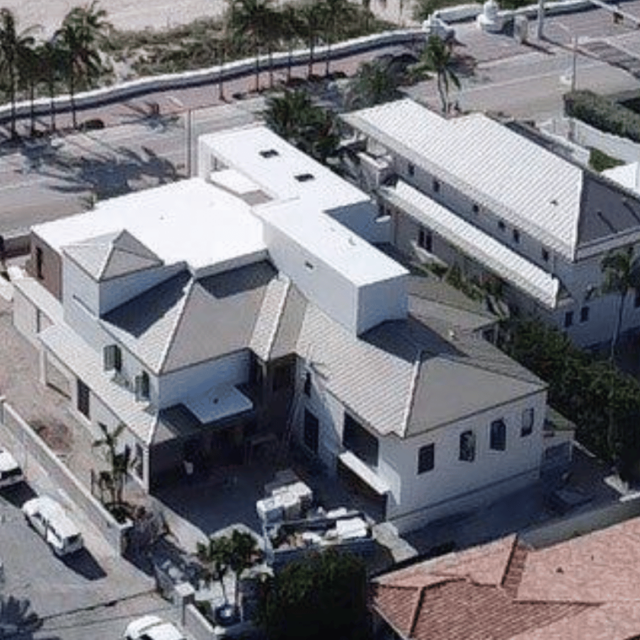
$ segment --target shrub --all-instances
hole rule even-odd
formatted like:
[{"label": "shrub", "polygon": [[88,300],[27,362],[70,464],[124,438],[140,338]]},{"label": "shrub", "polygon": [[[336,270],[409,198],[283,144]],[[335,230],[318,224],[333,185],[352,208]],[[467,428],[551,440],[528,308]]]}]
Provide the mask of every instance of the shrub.
[{"label": "shrub", "polygon": [[567,116],[576,118],[602,131],[611,133],[640,143],[640,116],[629,109],[611,100],[587,90],[569,92],[564,97],[565,112]]}]

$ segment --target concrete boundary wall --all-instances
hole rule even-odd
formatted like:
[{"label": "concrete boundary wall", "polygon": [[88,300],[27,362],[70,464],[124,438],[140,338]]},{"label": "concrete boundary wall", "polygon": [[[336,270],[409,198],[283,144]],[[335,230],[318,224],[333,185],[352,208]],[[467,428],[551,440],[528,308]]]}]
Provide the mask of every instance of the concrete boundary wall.
[{"label": "concrete boundary wall", "polygon": [[194,604],[187,604],[184,609],[184,627],[195,640],[214,640],[218,637],[214,628]]},{"label": "concrete boundary wall", "polygon": [[[75,101],[78,110],[105,105],[141,96],[153,92],[173,90],[217,83],[221,77],[225,81],[252,75],[255,71],[255,58],[248,58],[218,66],[176,74],[169,74],[142,78],[117,85],[76,94]],[[314,67],[323,64],[328,48],[331,60],[337,60],[348,56],[389,46],[414,46],[424,42],[425,34],[418,28],[412,28],[385,32],[334,44],[329,47],[323,45],[314,48]],[[292,52],[290,57],[288,52],[273,53],[273,69],[287,68],[290,60],[295,65],[307,64],[309,56],[309,49],[300,49]],[[50,109],[50,98],[41,98],[34,103],[36,117],[48,114]],[[56,112],[68,111],[71,107],[71,101],[68,94],[54,98]],[[24,101],[16,105],[17,116],[22,118],[30,116],[30,102]],[[10,119],[11,105],[5,105],[0,108],[0,122]],[[259,59],[261,72],[266,72],[269,68],[267,57],[262,55]]]},{"label": "concrete boundary wall", "polygon": [[49,477],[90,519],[93,524],[118,555],[123,555],[125,544],[125,535],[129,525],[120,525],[103,506],[73,475],[29,425],[7,401],[4,397],[0,397],[0,424],[12,438],[13,452],[27,474],[30,464],[37,463],[44,469]]},{"label": "concrete boundary wall", "polygon": [[635,496],[627,500],[621,500],[605,507],[590,510],[576,515],[563,518],[544,525],[523,531],[520,535],[522,541],[536,548],[545,547],[565,541],[571,538],[611,526],[640,515],[640,496]]}]

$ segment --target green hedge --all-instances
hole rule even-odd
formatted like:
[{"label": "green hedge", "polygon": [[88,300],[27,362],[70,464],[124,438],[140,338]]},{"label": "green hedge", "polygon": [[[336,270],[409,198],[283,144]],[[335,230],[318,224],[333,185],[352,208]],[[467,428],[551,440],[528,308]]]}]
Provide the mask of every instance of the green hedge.
[{"label": "green hedge", "polygon": [[640,143],[640,115],[613,101],[589,91],[584,90],[567,93],[564,97],[565,112],[567,116],[577,118],[602,131],[615,134]]}]

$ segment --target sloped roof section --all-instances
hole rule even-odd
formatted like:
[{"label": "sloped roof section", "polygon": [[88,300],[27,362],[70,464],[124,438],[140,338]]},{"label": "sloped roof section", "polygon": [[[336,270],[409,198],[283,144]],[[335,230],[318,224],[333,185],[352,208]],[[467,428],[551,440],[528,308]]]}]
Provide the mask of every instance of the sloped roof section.
[{"label": "sloped roof section", "polygon": [[264,261],[201,279],[193,279],[186,270],[108,313],[102,320],[103,326],[117,338],[155,373],[164,373],[211,359],[249,347],[257,316],[267,287],[275,275],[273,268]]},{"label": "sloped roof section", "polygon": [[96,281],[107,280],[157,266],[161,266],[163,264],[159,257],[138,240],[127,230],[120,231],[90,238],[83,242],[66,246],[64,250],[74,261]]},{"label": "sloped roof section", "polygon": [[487,208],[571,260],[576,248],[581,207],[583,169],[484,115],[475,114],[448,120],[411,100],[405,99],[350,113],[342,116],[347,123],[403,156],[410,162],[452,185],[478,204]]}]

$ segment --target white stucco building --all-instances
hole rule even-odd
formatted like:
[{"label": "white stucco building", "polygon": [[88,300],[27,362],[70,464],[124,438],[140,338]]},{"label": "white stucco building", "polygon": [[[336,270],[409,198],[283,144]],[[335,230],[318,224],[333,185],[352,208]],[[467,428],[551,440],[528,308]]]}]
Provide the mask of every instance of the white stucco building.
[{"label": "white stucco building", "polygon": [[[638,193],[548,150],[518,132],[479,113],[448,119],[410,100],[403,100],[343,115],[345,122],[358,134],[360,176],[363,186],[377,198],[381,212],[389,217],[391,242],[404,253],[423,262],[441,260],[448,265],[457,264],[470,279],[502,284],[504,297],[515,312],[539,316],[563,329],[581,346],[610,340],[617,311],[618,296],[601,294],[601,262],[607,252],[631,246],[635,248],[640,243],[640,197]],[[628,295],[621,331],[640,326],[640,296]]]},{"label": "white stucco building", "polygon": [[[389,227],[367,197],[260,126],[207,137],[200,143],[201,177],[101,202],[91,211],[33,228],[28,277],[16,282],[14,323],[41,351],[42,379],[67,394],[77,416],[97,437],[100,423],[110,429],[123,422],[127,427],[122,445],[129,446],[136,462],[133,475],[145,489],[180,476],[184,460],[212,467],[242,462],[248,450],[268,433],[287,443],[292,436],[307,454],[375,500],[385,516],[404,530],[519,489],[539,477],[546,449],[569,442],[564,435],[549,436],[545,384],[482,338],[495,319],[443,301],[429,292],[428,279],[410,277],[406,270],[353,231],[376,237]],[[242,148],[239,160],[223,155]]]}]

